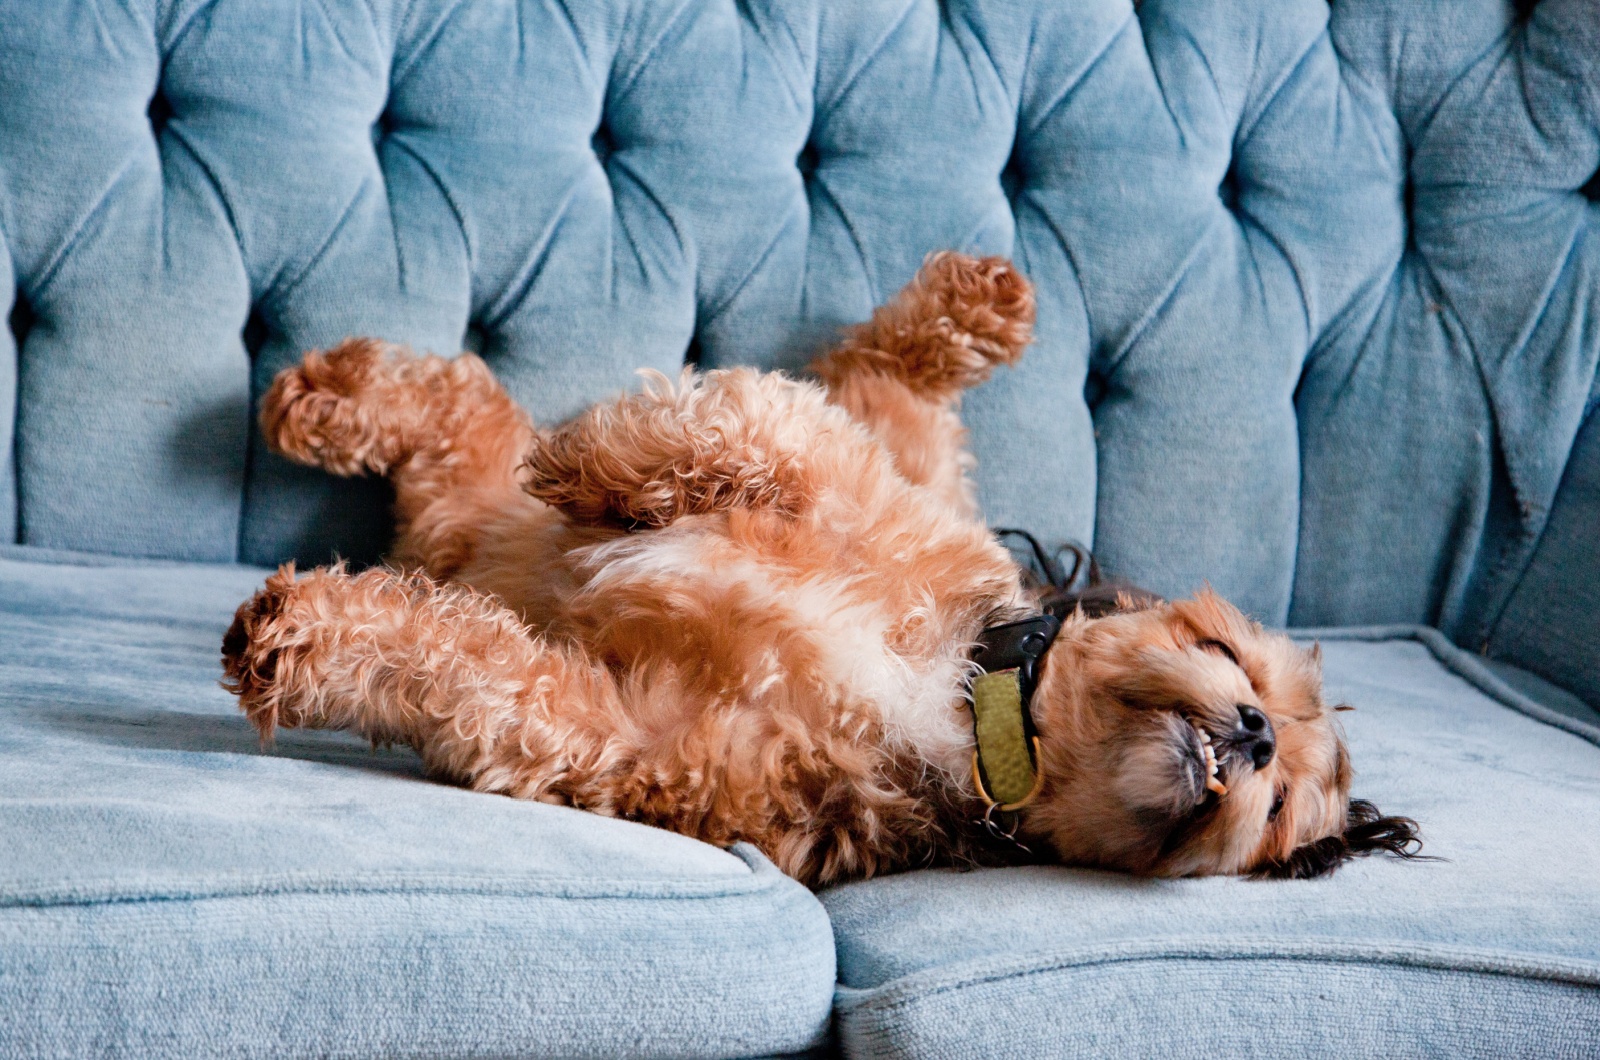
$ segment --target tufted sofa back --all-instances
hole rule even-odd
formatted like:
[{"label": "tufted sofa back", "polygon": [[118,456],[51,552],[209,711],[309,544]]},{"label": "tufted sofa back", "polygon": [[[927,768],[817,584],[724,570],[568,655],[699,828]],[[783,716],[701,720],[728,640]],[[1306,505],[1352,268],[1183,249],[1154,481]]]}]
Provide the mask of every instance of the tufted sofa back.
[{"label": "tufted sofa back", "polygon": [[1337,0],[787,0],[0,0],[0,302],[13,326],[0,334],[0,539],[121,554],[256,562],[377,554],[387,533],[381,486],[330,481],[261,452],[250,398],[300,351],[366,333],[440,352],[476,347],[535,416],[551,421],[630,384],[635,368],[748,363],[791,368],[905,282],[927,251],[950,246],[1013,256],[1040,287],[1039,340],[1024,364],[974,395],[967,406],[990,520],[1093,541],[1111,568],[1169,593],[1209,582],[1273,622],[1429,621],[1481,638],[1530,564],[1595,389],[1600,256],[1593,180],[1600,165],[1600,7],[1591,0]]}]

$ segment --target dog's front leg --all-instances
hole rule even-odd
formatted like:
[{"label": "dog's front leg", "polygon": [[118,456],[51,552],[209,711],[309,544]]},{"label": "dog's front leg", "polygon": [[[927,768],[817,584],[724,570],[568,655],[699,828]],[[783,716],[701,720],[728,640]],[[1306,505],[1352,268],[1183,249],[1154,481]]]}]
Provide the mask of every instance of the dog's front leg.
[{"label": "dog's front leg", "polygon": [[290,459],[346,476],[370,473],[385,474],[394,484],[398,535],[395,552],[403,560],[424,566],[434,577],[454,577],[477,551],[488,525],[535,526],[542,512],[518,489],[515,472],[533,437],[532,424],[478,357],[466,353],[451,361],[435,356],[419,357],[374,339],[349,339],[328,352],[308,352],[301,362],[280,372],[262,400],[261,425],[270,449]]},{"label": "dog's front leg", "polygon": [[852,329],[842,344],[812,365],[810,371],[827,387],[829,400],[872,431],[892,455],[898,471],[908,480],[937,492],[958,512],[975,516],[978,508],[968,474],[974,462],[966,452],[966,433],[958,414],[962,392],[985,381],[995,366],[1015,364],[1030,339],[1035,310],[1032,287],[1010,263],[1000,258],[979,259],[953,253],[932,254],[914,279],[890,302],[878,308],[868,321]]},{"label": "dog's front leg", "polygon": [[621,714],[611,675],[581,655],[529,636],[515,615],[488,594],[378,567],[353,576],[338,568],[315,570],[298,579],[288,565],[240,609],[223,642],[225,686],[239,696],[241,707],[267,742],[277,726],[350,729],[378,742],[404,742],[416,748],[430,771],[481,790],[563,803],[615,759],[614,723]]}]

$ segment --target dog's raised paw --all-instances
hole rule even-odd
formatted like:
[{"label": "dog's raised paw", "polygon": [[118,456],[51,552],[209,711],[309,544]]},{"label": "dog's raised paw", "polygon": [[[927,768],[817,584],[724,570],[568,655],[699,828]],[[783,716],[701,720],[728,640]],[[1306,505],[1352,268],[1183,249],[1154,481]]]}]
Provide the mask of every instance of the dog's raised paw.
[{"label": "dog's raised paw", "polygon": [[1008,260],[998,257],[978,258],[953,252],[931,254],[914,279],[889,303],[879,308],[870,320],[852,330],[843,346],[813,366],[819,377],[832,385],[862,369],[899,379],[915,393],[946,401],[987,380],[996,365],[1015,364],[1031,339],[1036,306],[1031,284]]},{"label": "dog's raised paw", "polygon": [[260,425],[270,448],[288,459],[347,476],[371,470],[382,473],[394,459],[384,444],[384,437],[369,406],[382,403],[381,388],[390,348],[373,339],[349,339],[327,352],[311,351],[300,362],[279,372],[261,401]]},{"label": "dog's raised paw", "polygon": [[966,343],[991,364],[1014,364],[1031,338],[1036,309],[1032,286],[1008,260],[998,257],[977,258],[952,252],[931,255],[908,294],[912,299],[927,299],[927,316],[948,324],[952,335],[966,336]]}]

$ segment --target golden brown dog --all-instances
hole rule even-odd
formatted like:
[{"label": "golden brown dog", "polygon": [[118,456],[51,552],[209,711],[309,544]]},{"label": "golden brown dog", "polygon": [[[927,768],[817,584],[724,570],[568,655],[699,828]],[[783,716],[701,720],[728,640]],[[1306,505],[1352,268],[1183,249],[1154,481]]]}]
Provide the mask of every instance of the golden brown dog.
[{"label": "golden brown dog", "polygon": [[[415,747],[432,773],[475,788],[648,822],[719,844],[752,841],[792,876],[814,885],[931,862],[979,857],[987,805],[973,780],[973,727],[966,700],[973,646],[986,628],[1038,611],[1015,561],[977,517],[957,410],[962,392],[1021,355],[1034,318],[1031,287],[1006,261],[944,254],[813,368],[817,383],[743,369],[649,378],[643,392],[603,404],[552,430],[536,428],[476,356],[417,358],[357,339],[281,373],[265,398],[260,421],[275,451],[338,474],[383,473],[394,482],[399,530],[394,569],[279,571],[240,611],[223,644],[227,684],[266,740],[277,726],[342,728]],[[1017,838],[1065,862],[1163,875],[1234,873],[1316,874],[1367,850],[1413,851],[1414,826],[1347,797],[1352,772],[1340,734],[1321,698],[1319,655],[1257,625],[1211,592],[1177,603],[1129,600],[1102,618],[1074,610],[1042,661],[1032,707],[1041,789],[1016,818]]]}]

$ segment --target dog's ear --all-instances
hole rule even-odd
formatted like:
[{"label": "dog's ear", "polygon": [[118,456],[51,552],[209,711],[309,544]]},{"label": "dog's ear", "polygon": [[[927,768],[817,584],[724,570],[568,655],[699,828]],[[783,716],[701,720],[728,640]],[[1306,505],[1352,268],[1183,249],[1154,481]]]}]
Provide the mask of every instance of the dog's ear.
[{"label": "dog's ear", "polygon": [[1421,855],[1422,843],[1417,822],[1407,817],[1385,816],[1369,801],[1353,798],[1349,804],[1346,828],[1343,832],[1297,848],[1285,859],[1264,866],[1252,874],[1257,878],[1306,879],[1329,874],[1347,861],[1377,852],[1387,853],[1408,860],[1435,860]]},{"label": "dog's ear", "polygon": [[1122,612],[1148,609],[1166,603],[1164,599],[1125,580],[1106,577],[1091,551],[1075,542],[1062,542],[1052,553],[1029,531],[1016,528],[997,528],[994,532],[1018,562],[1024,585],[1038,594],[1041,609],[1063,621],[1076,610],[1089,618],[1098,618]]},{"label": "dog's ear", "polygon": [[1044,611],[1063,619],[1077,609],[1090,618],[1098,618],[1122,612],[1142,610],[1158,606],[1165,602],[1161,597],[1128,582],[1117,580],[1106,580],[1077,591],[1062,589],[1047,589],[1041,595],[1040,605]]}]

